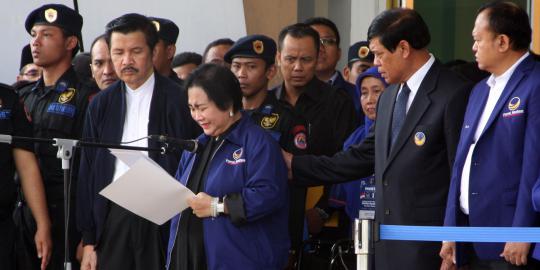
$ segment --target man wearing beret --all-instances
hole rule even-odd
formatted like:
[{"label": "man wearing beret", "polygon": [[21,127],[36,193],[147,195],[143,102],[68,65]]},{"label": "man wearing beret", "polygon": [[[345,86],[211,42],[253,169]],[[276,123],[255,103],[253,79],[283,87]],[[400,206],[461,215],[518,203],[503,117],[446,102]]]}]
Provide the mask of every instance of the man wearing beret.
[{"label": "man wearing beret", "polygon": [[[224,56],[224,60],[231,65],[231,70],[239,80],[243,95],[243,108],[257,124],[270,133],[279,143],[282,148],[289,152],[293,152],[299,155],[307,153],[307,127],[306,122],[289,108],[278,101],[274,92],[267,90],[268,83],[276,73],[275,61],[276,49],[276,43],[269,37],[262,35],[251,35],[239,39]],[[289,231],[291,242],[291,254],[296,253],[301,247],[303,231],[305,199],[306,187],[289,186],[290,198]]]},{"label": "man wearing beret", "polygon": [[354,85],[358,76],[369,68],[373,66],[374,55],[369,48],[369,41],[359,41],[349,47],[348,54],[348,61],[347,65],[343,68],[343,78]]},{"label": "man wearing beret", "polygon": [[[79,45],[83,18],[74,10],[63,5],[53,4],[47,4],[31,12],[26,19],[25,28],[31,36],[30,44],[34,63],[43,68],[43,74],[38,81],[21,89],[18,93],[24,101],[24,105],[32,124],[34,137],[45,138],[57,138],[76,139],[80,138],[84,118],[89,100],[97,90],[80,82],[71,64],[72,57],[76,54]],[[47,269],[64,269],[64,234],[65,230],[64,215],[64,180],[61,160],[57,158],[57,148],[47,144],[36,144],[35,149],[43,179],[52,224],[51,228],[53,243],[53,250],[51,260]],[[75,227],[75,207],[71,206],[69,214],[69,249],[68,260],[73,262],[72,269],[79,269],[75,257],[75,251],[80,240],[80,236]],[[77,165],[77,155],[74,155],[71,168],[72,172],[71,186],[76,186]],[[74,202],[74,191],[71,195],[71,201]]]},{"label": "man wearing beret", "polygon": [[177,25],[173,22],[167,19],[155,17],[149,17],[149,18],[155,26],[158,33],[159,39],[158,43],[156,44],[154,57],[153,62],[155,68],[157,72],[163,76],[167,77],[175,82],[180,85],[184,83],[171,68],[171,64],[175,55],[176,49],[176,44],[179,33],[179,29]]}]

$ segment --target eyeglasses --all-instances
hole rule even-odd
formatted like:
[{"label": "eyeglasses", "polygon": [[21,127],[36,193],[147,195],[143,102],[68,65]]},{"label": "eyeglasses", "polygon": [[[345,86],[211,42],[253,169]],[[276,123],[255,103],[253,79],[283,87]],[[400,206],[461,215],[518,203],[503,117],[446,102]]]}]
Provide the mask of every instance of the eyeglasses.
[{"label": "eyeglasses", "polygon": [[32,70],[29,70],[22,74],[23,75],[29,77],[39,77],[41,75],[39,70],[34,69],[30,69]]},{"label": "eyeglasses", "polygon": [[337,42],[336,38],[320,38],[320,43],[324,46],[332,46],[337,44]]}]

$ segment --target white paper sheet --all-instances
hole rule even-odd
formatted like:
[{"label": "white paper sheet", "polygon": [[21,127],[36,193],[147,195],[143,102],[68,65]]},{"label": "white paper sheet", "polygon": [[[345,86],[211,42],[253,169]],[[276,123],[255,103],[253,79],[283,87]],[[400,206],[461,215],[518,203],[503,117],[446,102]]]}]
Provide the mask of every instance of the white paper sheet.
[{"label": "white paper sheet", "polygon": [[111,153],[131,168],[115,181],[100,191],[100,194],[112,201],[137,215],[142,217],[159,225],[164,223],[188,207],[187,202],[187,198],[194,196],[193,192],[184,186],[172,177],[155,162],[145,155],[138,151],[131,151],[110,149]]}]

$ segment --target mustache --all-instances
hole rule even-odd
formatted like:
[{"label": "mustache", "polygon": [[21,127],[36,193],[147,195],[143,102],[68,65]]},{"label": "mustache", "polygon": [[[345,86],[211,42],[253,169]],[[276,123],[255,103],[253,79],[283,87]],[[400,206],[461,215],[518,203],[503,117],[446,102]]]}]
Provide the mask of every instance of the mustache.
[{"label": "mustache", "polygon": [[126,67],[122,69],[121,68],[121,73],[128,72],[139,72],[139,70],[138,69],[131,66],[127,66],[129,67]]}]

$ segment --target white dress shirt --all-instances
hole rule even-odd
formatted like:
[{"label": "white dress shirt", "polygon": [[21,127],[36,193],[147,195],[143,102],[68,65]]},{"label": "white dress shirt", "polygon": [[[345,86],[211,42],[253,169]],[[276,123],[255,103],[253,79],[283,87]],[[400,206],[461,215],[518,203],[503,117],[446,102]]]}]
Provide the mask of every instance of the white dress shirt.
[{"label": "white dress shirt", "polygon": [[[406,112],[408,113],[409,109],[420,86],[427,73],[435,61],[434,55],[430,54],[430,57],[427,62],[412,75],[406,82],[407,85],[411,91],[409,95],[406,108]],[[399,91],[397,96],[395,97],[399,96],[399,93],[403,87],[403,84],[402,84]]]},{"label": "white dress shirt", "polygon": [[[155,77],[153,73],[138,89],[131,89],[127,84],[125,93],[126,97],[126,108],[124,125],[123,127],[122,142],[127,142],[139,139],[140,138],[148,136],[148,128],[150,108],[155,82]],[[113,181],[114,181],[129,169],[129,167],[119,160],[117,159],[115,163],[115,171]],[[131,146],[148,147],[148,139],[144,139],[130,144],[128,145]],[[144,155],[148,155],[147,151],[143,151]]]},{"label": "white dress shirt", "polygon": [[460,191],[460,208],[462,212],[468,215],[469,213],[469,191],[470,173],[472,158],[476,143],[485,130],[486,125],[503,91],[517,66],[530,54],[526,53],[507,70],[501,75],[496,77],[492,74],[488,79],[486,83],[490,88],[488,98],[477,126],[474,135],[474,141],[470,146],[463,168],[461,176]]}]

